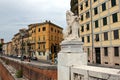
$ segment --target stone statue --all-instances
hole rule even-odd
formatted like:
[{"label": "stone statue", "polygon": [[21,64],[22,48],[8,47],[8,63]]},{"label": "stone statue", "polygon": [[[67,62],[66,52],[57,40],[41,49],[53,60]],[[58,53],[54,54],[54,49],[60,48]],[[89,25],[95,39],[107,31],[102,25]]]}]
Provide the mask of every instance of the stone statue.
[{"label": "stone statue", "polygon": [[71,11],[67,11],[66,14],[67,28],[65,35],[65,40],[70,40],[79,39],[79,25],[80,27],[79,20],[80,18],[72,13]]}]

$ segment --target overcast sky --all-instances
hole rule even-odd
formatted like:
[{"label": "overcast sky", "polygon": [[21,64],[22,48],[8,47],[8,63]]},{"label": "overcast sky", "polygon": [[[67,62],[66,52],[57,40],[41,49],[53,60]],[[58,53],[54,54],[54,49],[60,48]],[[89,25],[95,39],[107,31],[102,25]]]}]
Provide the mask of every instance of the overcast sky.
[{"label": "overcast sky", "polygon": [[64,28],[66,27],[66,10],[69,10],[70,8],[70,0],[0,0],[0,38],[4,38],[6,43],[7,42],[9,41],[13,38],[14,34],[15,34],[20,30],[18,29],[24,28],[28,28],[27,25],[34,23],[38,23],[42,22],[46,20],[52,20],[50,21]]}]

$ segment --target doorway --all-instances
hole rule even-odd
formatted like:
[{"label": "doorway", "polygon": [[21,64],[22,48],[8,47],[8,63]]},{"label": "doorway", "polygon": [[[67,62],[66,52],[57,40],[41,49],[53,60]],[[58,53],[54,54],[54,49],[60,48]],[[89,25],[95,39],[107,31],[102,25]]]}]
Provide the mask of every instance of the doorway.
[{"label": "doorway", "polygon": [[96,61],[96,64],[101,64],[101,57],[100,52],[100,48],[95,48]]}]

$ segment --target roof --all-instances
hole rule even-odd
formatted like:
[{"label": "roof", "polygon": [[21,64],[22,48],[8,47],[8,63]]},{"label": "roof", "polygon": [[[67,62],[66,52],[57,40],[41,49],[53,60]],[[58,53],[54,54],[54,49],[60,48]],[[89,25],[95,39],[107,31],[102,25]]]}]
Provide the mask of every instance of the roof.
[{"label": "roof", "polygon": [[17,33],[13,36],[16,36],[20,34],[21,33]]},{"label": "roof", "polygon": [[43,22],[44,23],[38,23],[27,25],[29,26],[29,30],[30,29],[37,26],[46,24],[50,24],[55,26],[63,30],[63,28],[55,24],[50,21],[45,20],[47,21]]}]

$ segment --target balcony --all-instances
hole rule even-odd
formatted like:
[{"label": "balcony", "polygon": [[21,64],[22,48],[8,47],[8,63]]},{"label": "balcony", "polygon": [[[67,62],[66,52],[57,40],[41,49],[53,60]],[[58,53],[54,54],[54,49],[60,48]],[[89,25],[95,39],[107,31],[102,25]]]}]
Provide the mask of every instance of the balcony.
[{"label": "balcony", "polygon": [[36,50],[34,49],[28,49],[29,52],[34,52]]},{"label": "balcony", "polygon": [[46,41],[44,40],[36,42],[39,44],[46,43]]},{"label": "balcony", "polygon": [[30,41],[30,44],[35,44],[35,41]]}]

